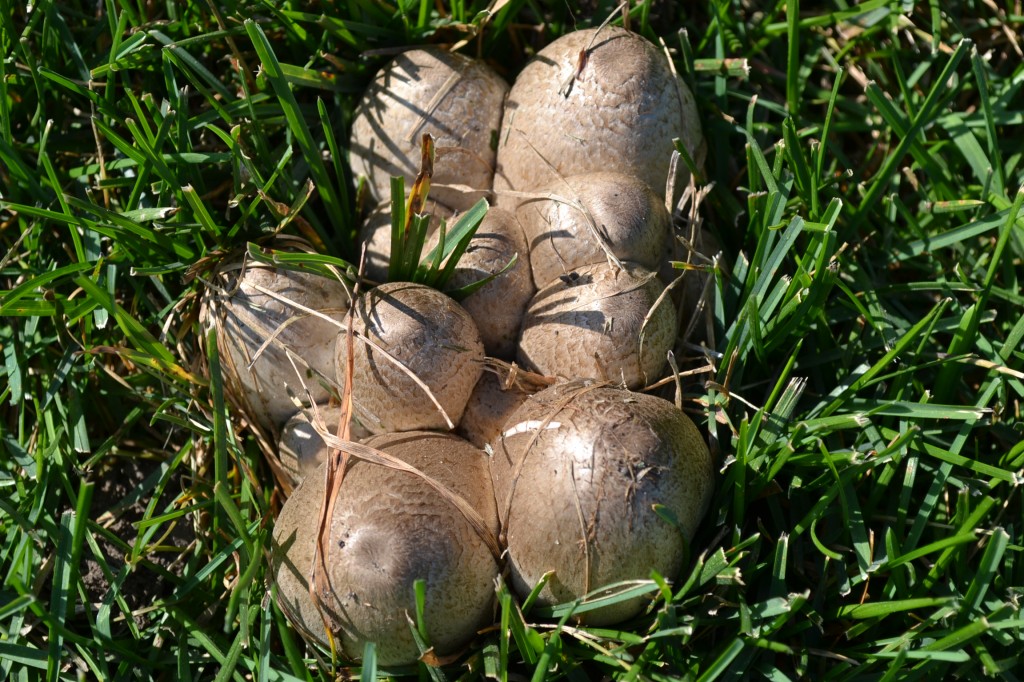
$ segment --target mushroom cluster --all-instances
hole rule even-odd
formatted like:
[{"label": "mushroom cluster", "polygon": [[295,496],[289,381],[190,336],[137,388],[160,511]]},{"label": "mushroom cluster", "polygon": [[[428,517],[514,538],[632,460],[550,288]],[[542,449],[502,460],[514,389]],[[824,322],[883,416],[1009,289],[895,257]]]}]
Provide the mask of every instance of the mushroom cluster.
[{"label": "mushroom cluster", "polygon": [[[690,314],[660,279],[674,236],[670,209],[689,172],[673,161],[673,139],[680,139],[693,159],[702,159],[703,143],[692,95],[654,44],[624,29],[607,27],[568,34],[535,55],[510,88],[486,63],[436,49],[414,49],[397,56],[376,76],[355,113],[350,149],[351,163],[377,203],[360,232],[367,266],[358,294],[327,278],[292,296],[298,274],[261,267],[231,267],[211,295],[206,319],[219,327],[228,388],[244,415],[274,445],[273,466],[288,497],[274,527],[272,569],[279,606],[306,639],[357,660],[367,642],[375,642],[381,665],[414,663],[429,645],[440,657],[460,652],[493,617],[496,582],[501,574],[523,599],[540,585],[537,603],[585,602],[611,583],[647,579],[653,570],[670,580],[676,577],[709,501],[713,480],[712,458],[698,429],[674,403],[641,390],[665,378],[667,356],[679,337],[680,319]],[[494,277],[459,301],[421,283],[385,282],[391,241],[389,178],[400,174],[410,185],[419,170],[419,137],[426,132],[437,142],[429,206],[435,230],[484,196],[492,206],[453,269],[449,290]],[[646,603],[634,599],[580,612],[579,621],[604,626],[637,616]],[[298,303],[290,316],[281,312],[288,299]]]}]

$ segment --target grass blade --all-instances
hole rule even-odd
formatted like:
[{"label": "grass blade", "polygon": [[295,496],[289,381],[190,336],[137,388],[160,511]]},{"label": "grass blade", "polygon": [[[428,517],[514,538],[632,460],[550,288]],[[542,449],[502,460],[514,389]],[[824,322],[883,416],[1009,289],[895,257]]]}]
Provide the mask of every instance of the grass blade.
[{"label": "grass blade", "polygon": [[[332,224],[338,227],[348,225],[350,221],[343,211],[343,203],[324,166],[320,151],[313,138],[302,112],[270,43],[260,26],[248,18],[245,22],[245,28],[262,63],[265,74],[272,86],[288,123],[289,128],[299,147]],[[336,244],[336,240],[322,229],[318,229],[318,234],[325,244]]]}]

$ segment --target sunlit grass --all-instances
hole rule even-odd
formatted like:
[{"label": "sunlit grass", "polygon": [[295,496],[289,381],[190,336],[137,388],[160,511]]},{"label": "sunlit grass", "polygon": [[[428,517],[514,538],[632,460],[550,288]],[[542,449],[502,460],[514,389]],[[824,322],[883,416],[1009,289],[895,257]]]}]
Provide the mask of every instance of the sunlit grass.
[{"label": "sunlit grass", "polygon": [[[565,609],[532,610],[499,585],[495,623],[456,664],[430,676],[502,679],[890,679],[1014,677],[1020,669],[1024,442],[1024,299],[1020,287],[1024,251],[1022,18],[988,2],[906,4],[889,0],[763,5],[714,0],[699,6],[641,3],[631,9],[631,28],[664,43],[697,96],[708,145],[703,220],[722,244],[707,305],[711,374],[683,386],[720,460],[715,500],[682,576],[655,576],[635,587],[653,596],[649,611],[614,630],[576,627]],[[136,4],[111,2],[4,5],[0,18],[0,342],[3,351],[0,557],[0,679],[331,679],[277,610],[265,579],[268,539],[279,500],[257,444],[227,407],[214,347],[198,324],[198,296],[210,264],[228,251],[266,243],[280,230],[303,236],[334,262],[358,263],[354,242],[360,196],[343,154],[355,100],[376,69],[403,45],[464,42],[463,51],[489,60],[509,79],[540,45],[575,27],[598,25],[614,8],[611,2],[589,2],[597,11],[525,0],[447,3],[442,15],[434,2],[340,2],[325,16],[291,4]],[[95,481],[127,459],[148,465],[146,477],[122,508],[103,498]],[[150,604],[132,606],[127,583],[140,574],[159,588]],[[135,505],[134,538],[116,537],[103,514],[120,515]],[[85,586],[82,560],[93,561],[109,587],[97,595]],[[194,541],[178,544],[169,533],[180,523],[194,532]],[[102,544],[111,542],[124,561],[109,561]]]}]

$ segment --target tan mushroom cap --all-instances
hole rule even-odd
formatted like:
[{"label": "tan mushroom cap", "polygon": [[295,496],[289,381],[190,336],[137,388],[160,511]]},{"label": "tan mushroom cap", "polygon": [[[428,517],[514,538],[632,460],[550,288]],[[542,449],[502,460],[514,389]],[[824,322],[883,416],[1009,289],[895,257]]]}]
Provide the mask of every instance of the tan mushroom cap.
[{"label": "tan mushroom cap", "polygon": [[[432,48],[410,50],[397,56],[377,74],[357,108],[352,125],[350,158],[353,173],[367,176],[371,193],[378,202],[390,199],[390,177],[404,175],[408,190],[420,167],[422,134],[429,133],[434,137],[436,154],[432,184],[434,197],[443,204],[462,210],[467,209],[491,191],[495,158],[494,140],[500,127],[503,100],[508,89],[507,83],[485,64],[465,56]],[[441,185],[464,185],[476,191],[466,191]]]},{"label": "tan mushroom cap", "polygon": [[664,243],[668,236],[671,219],[662,199],[639,178],[616,172],[603,171],[567,177],[540,189],[541,198],[525,200],[518,207],[517,214],[529,241],[531,266],[535,284],[542,286],[582,266],[606,260],[608,250],[621,260],[632,261],[655,271],[662,261]]},{"label": "tan mushroom cap", "polygon": [[[379,348],[374,348],[358,338],[354,339],[353,401],[359,422],[374,434],[423,429],[448,430],[458,424],[482,368],[483,346],[473,320],[465,310],[449,297],[424,285],[393,281],[376,287],[356,299],[353,327],[358,336],[368,339]],[[344,388],[348,343],[344,332],[337,337],[336,349],[337,382]],[[425,384],[451,421],[451,427],[425,390],[412,375]]]},{"label": "tan mushroom cap", "polygon": [[[488,356],[510,359],[514,356],[519,331],[528,302],[536,292],[531,274],[529,249],[522,227],[514,215],[504,210],[491,207],[458,263],[446,288],[450,291],[471,284],[503,270],[515,256],[516,261],[512,267],[460,302],[475,321]],[[435,232],[424,251],[434,247],[439,242],[439,233]]]},{"label": "tan mushroom cap", "polygon": [[[419,655],[405,614],[415,615],[414,583],[418,578],[426,581],[425,623],[430,641],[441,656],[463,647],[491,619],[498,565],[486,543],[458,508],[418,475],[358,459],[348,468],[330,521],[327,564],[332,591],[328,599],[328,612],[339,628],[336,640],[345,659],[359,660],[367,641],[375,641],[380,665],[403,665],[415,662]],[[283,508],[273,532],[273,572],[278,588],[278,605],[305,636],[326,648],[327,640],[322,621],[308,594],[320,505],[325,493],[325,467],[321,467],[296,489]],[[373,437],[367,444],[411,465],[469,503],[490,533],[498,533],[497,516],[484,453],[457,436],[430,432],[414,432]]]},{"label": "tan mushroom cap", "polygon": [[653,272],[627,262],[621,269],[607,262],[581,267],[570,275],[559,278],[540,290],[529,304],[519,340],[518,357],[520,364],[541,374],[569,378],[588,378],[606,380],[635,389],[657,380],[666,363],[666,354],[673,346],[677,328],[677,318],[673,303],[666,297],[655,307],[664,288]]},{"label": "tan mushroom cap", "polygon": [[[653,569],[671,581],[679,575],[687,543],[691,542],[711,500],[713,472],[711,456],[696,426],[670,402],[657,397],[581,381],[556,385],[528,399],[506,423],[503,434],[494,440],[491,467],[499,509],[507,539],[512,585],[524,598],[547,571],[555,571],[536,601],[543,606],[571,601],[614,582],[647,579]],[[646,602],[641,598],[590,612],[581,617],[587,624],[600,626],[620,622],[636,615]],[[655,505],[663,505],[679,523],[678,528],[654,511]]]},{"label": "tan mushroom cap", "polygon": [[[673,149],[673,138],[680,138],[698,165],[702,163],[704,144],[694,99],[686,85],[671,70],[666,55],[643,37],[617,27],[576,31],[563,36],[544,48],[520,73],[508,94],[499,142],[494,187],[498,204],[506,208],[522,200],[506,193],[508,189],[529,192],[564,177],[611,168],[637,176],[663,197]],[[683,163],[675,185],[677,195],[689,179]]]},{"label": "tan mushroom cap", "polygon": [[[334,380],[334,346],[349,300],[345,288],[340,282],[313,274],[266,267],[255,263],[223,265],[214,278],[218,289],[208,288],[202,311],[205,325],[217,325],[221,365],[228,392],[251,420],[274,435],[301,404],[308,406],[307,389],[316,403],[326,401],[330,394],[328,387]],[[322,313],[327,319],[307,313],[302,307]]]}]

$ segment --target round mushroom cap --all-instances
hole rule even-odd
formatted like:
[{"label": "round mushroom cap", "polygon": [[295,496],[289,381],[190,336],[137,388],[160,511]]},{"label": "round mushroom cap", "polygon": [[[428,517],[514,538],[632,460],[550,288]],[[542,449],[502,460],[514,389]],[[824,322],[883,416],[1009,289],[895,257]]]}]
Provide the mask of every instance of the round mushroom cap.
[{"label": "round mushroom cap", "polygon": [[[424,620],[430,642],[441,656],[459,650],[492,618],[497,561],[481,533],[495,537],[499,526],[484,453],[455,435],[429,432],[412,432],[373,437],[366,444],[399,459],[447,489],[450,496],[460,497],[474,511],[482,527],[474,527],[461,509],[418,474],[356,458],[346,471],[328,527],[326,563],[331,591],[321,598],[330,621],[334,622],[336,641],[345,659],[359,660],[368,641],[376,642],[379,664],[387,666],[413,664],[420,656],[405,614],[415,614],[415,581],[422,578],[426,584]],[[295,489],[282,509],[273,531],[272,566],[280,608],[307,639],[328,647],[324,624],[309,592],[320,507],[326,491],[325,464]]]},{"label": "round mushroom cap", "polygon": [[[455,268],[446,288],[453,291],[498,273],[497,277],[462,300],[461,304],[475,321],[488,356],[510,360],[514,355],[519,331],[528,302],[536,292],[531,274],[529,249],[523,230],[515,216],[504,210],[492,207],[488,211]],[[435,232],[424,252],[437,245],[440,234]],[[515,262],[509,270],[502,271],[514,258]]]},{"label": "round mushroom cap", "polygon": [[[536,601],[542,606],[572,601],[615,582],[648,579],[652,569],[671,581],[680,573],[686,549],[708,507],[713,486],[712,458],[697,428],[681,411],[665,399],[585,381],[574,381],[553,386],[531,397],[514,413],[492,445],[491,472],[507,542],[512,586],[524,598],[547,572],[554,571]],[[646,602],[639,598],[582,614],[580,619],[593,626],[609,625],[634,617]]]},{"label": "round mushroom cap", "polygon": [[458,433],[478,448],[483,448],[493,440],[501,431],[502,427],[511,414],[530,396],[532,392],[522,389],[518,383],[505,387],[501,378],[491,371],[484,371],[474,389],[458,427]]},{"label": "round mushroom cap", "polygon": [[[353,327],[354,369],[352,387],[354,411],[360,423],[374,434],[423,429],[449,430],[458,424],[474,386],[481,373],[484,351],[477,328],[468,313],[451,298],[436,290],[423,285],[405,282],[393,282],[380,285],[358,297],[355,301]],[[344,389],[349,343],[345,332],[336,337],[336,359],[337,382]],[[443,414],[431,398],[431,394],[443,409]]]},{"label": "round mushroom cap", "polygon": [[390,177],[404,175],[408,189],[420,168],[422,134],[430,133],[435,139],[435,159],[431,193],[439,202],[463,211],[491,192],[495,160],[495,140],[501,121],[503,100],[508,89],[507,83],[484,63],[459,54],[431,48],[409,50],[397,56],[378,73],[359,104],[352,124],[350,159],[353,173],[367,176],[371,193],[377,202],[390,200]]},{"label": "round mushroom cap", "polygon": [[519,339],[518,358],[520,364],[541,374],[569,378],[591,378],[621,383],[630,388],[637,388],[657,380],[666,363],[667,353],[673,346],[677,329],[677,315],[671,300],[666,297],[659,299],[664,287],[654,273],[632,263],[624,263],[621,269],[606,262],[587,266],[556,279],[538,292],[529,304]]},{"label": "round mushroom cap", "polygon": [[[523,200],[506,191],[529,192],[554,183],[558,178],[613,168],[638,177],[663,197],[674,147],[673,138],[680,138],[697,164],[702,164],[704,143],[694,98],[685,84],[672,71],[666,55],[646,39],[620,27],[574,31],[552,42],[524,67],[508,94],[499,142],[494,187],[498,204],[506,208]],[[685,163],[680,163],[675,185],[678,194],[689,179]]]},{"label": "round mushroom cap", "polygon": [[593,172],[559,180],[539,191],[544,197],[525,201],[518,206],[517,214],[529,241],[530,259],[535,285],[542,286],[580,267],[606,260],[609,251],[621,260],[633,261],[651,270],[657,270],[662,260],[664,243],[669,233],[671,218],[663,202],[654,191],[639,178],[616,172]]},{"label": "round mushroom cap", "polygon": [[[278,443],[278,459],[292,486],[296,486],[309,474],[314,471],[326,460],[329,448],[314,426],[314,412],[312,407],[297,411],[284,425]],[[324,403],[315,407],[329,432],[335,433],[340,421],[342,412],[341,406]],[[350,424],[351,439],[358,442],[373,435],[353,420]]]},{"label": "round mushroom cap", "polygon": [[[371,211],[361,226],[358,236],[360,247],[365,247],[365,257],[363,265],[363,276],[375,282],[381,283],[387,280],[391,255],[392,223],[391,202],[383,202]],[[431,215],[427,234],[433,234],[439,229],[441,218],[448,219],[454,214],[452,210],[440,204],[430,201],[425,212]]]},{"label": "round mushroom cap", "polygon": [[[223,375],[227,391],[249,420],[275,436],[282,425],[301,406],[310,405],[306,390],[315,402],[327,402],[334,377],[334,344],[350,301],[343,283],[313,274],[274,268],[247,262],[222,265],[214,277],[217,287],[207,289],[201,314],[205,325],[215,325]],[[307,313],[304,308],[316,311],[329,319]]]}]

